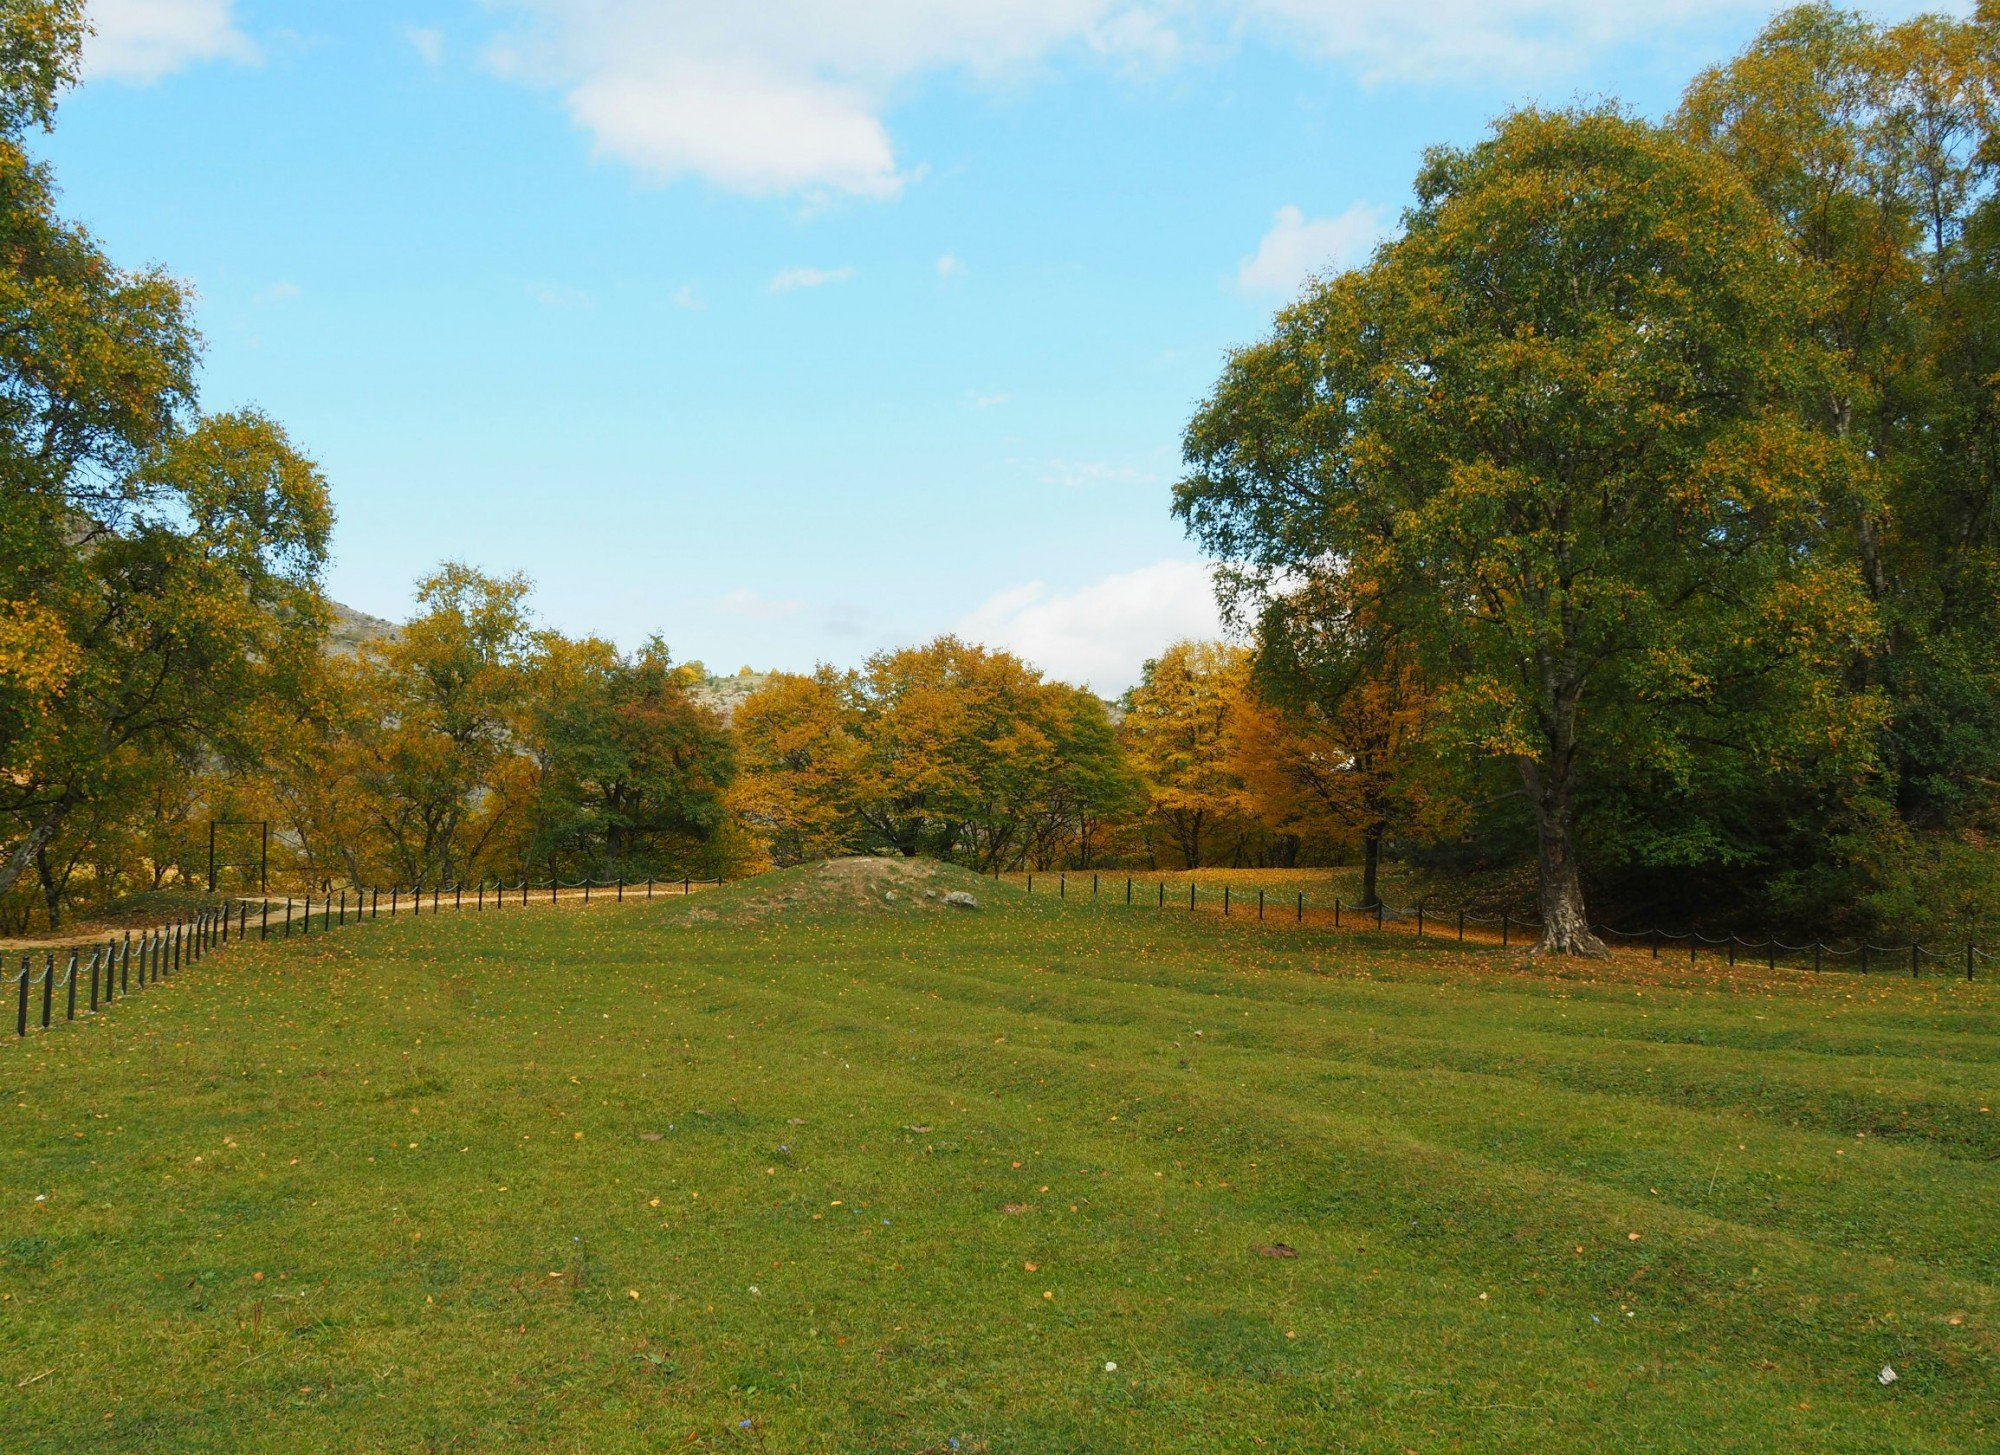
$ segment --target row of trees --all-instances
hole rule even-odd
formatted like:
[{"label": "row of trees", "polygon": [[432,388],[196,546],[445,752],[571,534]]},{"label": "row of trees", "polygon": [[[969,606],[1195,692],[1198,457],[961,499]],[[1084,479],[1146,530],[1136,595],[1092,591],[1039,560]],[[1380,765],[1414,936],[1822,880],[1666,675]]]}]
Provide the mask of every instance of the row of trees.
[{"label": "row of trees", "polygon": [[[448,565],[419,585],[419,613],[405,627],[346,652],[328,650],[323,633],[274,692],[253,684],[232,702],[229,738],[208,736],[185,751],[178,736],[158,735],[121,751],[119,772],[94,779],[88,812],[69,816],[36,848],[34,876],[0,899],[0,915],[20,925],[32,907],[58,925],[68,903],[92,905],[149,890],[207,888],[212,833],[223,892],[257,886],[267,853],[274,886],[442,885],[533,878],[708,876],[740,867],[755,851],[732,827],[724,796],[733,774],[733,745],[718,713],[695,700],[701,669],[676,666],[657,640],[628,655],[604,641],[533,629],[526,610],[527,583]],[[15,818],[11,832],[32,831],[30,819]]]},{"label": "row of trees", "polygon": [[1184,868],[1341,862],[1358,855],[1364,867],[1364,898],[1372,903],[1383,848],[1393,833],[1444,832],[1457,810],[1401,773],[1427,710],[1413,678],[1384,680],[1345,697],[1332,714],[1259,691],[1248,650],[1217,643],[1178,642],[1146,666],[1142,682],[1115,704],[1042,676],[1016,657],[949,638],[876,656],[860,671],[772,676],[736,710],[733,727],[741,776],[730,799],[744,826],[775,863],[853,852],[931,853],[987,870],[1050,866]]},{"label": "row of trees", "polygon": [[1584,888],[1614,908],[1696,902],[1778,923],[1927,898],[1907,866],[1952,861],[1951,895],[1974,894],[2000,797],[2000,414],[1993,385],[2000,376],[2000,8],[1984,2],[1970,21],[1927,16],[1890,28],[1817,4],[1780,15],[1742,56],[1697,78],[1676,115],[1657,126],[1610,107],[1511,115],[1479,146],[1429,155],[1401,234],[1364,267],[1315,282],[1263,342],[1239,352],[1189,428],[1176,512],[1225,566],[1231,605],[1259,642],[1259,671],[1275,693],[1337,715],[1354,694],[1412,681],[1429,708],[1411,782],[1444,772],[1463,802],[1482,805],[1455,841],[1411,849],[1537,863],[1545,950],[1596,953]]}]

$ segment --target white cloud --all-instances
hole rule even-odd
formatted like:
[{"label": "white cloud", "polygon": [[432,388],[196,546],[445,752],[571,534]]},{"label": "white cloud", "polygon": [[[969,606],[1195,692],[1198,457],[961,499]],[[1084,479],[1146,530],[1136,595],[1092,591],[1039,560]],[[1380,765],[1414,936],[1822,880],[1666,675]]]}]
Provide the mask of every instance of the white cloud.
[{"label": "white cloud", "polygon": [[534,300],[549,309],[560,311],[579,311],[591,309],[596,305],[590,293],[571,285],[544,282],[531,285],[528,291]]},{"label": "white cloud", "polygon": [[952,253],[946,252],[939,257],[936,263],[936,269],[939,277],[948,279],[966,274],[966,265]]},{"label": "white cloud", "polygon": [[87,15],[95,30],[84,48],[83,73],[88,80],[103,77],[143,83],[153,81],[189,65],[210,60],[257,61],[258,49],[235,23],[232,0],[91,0]]},{"label": "white cloud", "polygon": [[701,311],[706,307],[693,284],[683,284],[674,291],[672,301],[676,307],[690,311]]},{"label": "white cloud", "polygon": [[855,269],[851,265],[832,269],[823,269],[815,267],[795,267],[782,270],[771,279],[767,290],[775,294],[799,289],[814,288],[850,281],[855,275]]},{"label": "white cloud", "polygon": [[266,304],[278,304],[292,301],[302,296],[302,289],[297,283],[287,280],[280,280],[261,290],[257,295],[257,301]]},{"label": "white cloud", "polygon": [[727,594],[717,604],[722,612],[759,621],[776,621],[795,615],[803,608],[803,603],[793,600],[768,598],[746,588],[739,588]]},{"label": "white cloud", "polygon": [[[951,69],[992,77],[1034,65],[1062,46],[1122,57],[1135,48],[1154,56],[1169,47],[1167,27],[1148,4],[1119,0],[837,0],[674,0],[493,0],[519,19],[493,45],[488,60],[502,74],[562,90],[574,120],[591,136],[599,154],[620,159],[657,181],[696,175],[735,191],[765,195],[815,191],[879,198],[895,196],[905,182],[883,114],[892,91],[913,77]],[[1123,19],[1141,12],[1148,22]]]},{"label": "white cloud", "polygon": [[427,65],[435,67],[442,63],[445,50],[445,39],[442,31],[434,27],[409,26],[402,32],[405,39]]},{"label": "white cloud", "polygon": [[[1142,72],[1199,61],[1254,34],[1271,43],[1318,53],[1364,83],[1404,80],[1482,84],[1501,95],[1574,78],[1593,57],[1616,47],[1699,37],[1718,23],[1768,15],[1772,0],[1421,0],[870,0],[670,0],[487,0],[509,19],[487,52],[500,74],[559,91],[598,151],[662,182],[694,176],[741,193],[893,197],[917,172],[903,169],[887,120],[891,100],[926,75],[957,70],[982,80],[1019,76],[1067,53]],[[195,8],[200,0],[152,0]]]},{"label": "white cloud", "polygon": [[1307,219],[1297,206],[1281,206],[1255,254],[1241,260],[1236,281],[1244,291],[1294,294],[1314,274],[1345,269],[1366,261],[1374,246],[1390,233],[1385,209],[1358,202],[1335,218]]},{"label": "white cloud", "polygon": [[1055,678],[1089,686],[1100,693],[1115,694],[1137,682],[1143,662],[1178,639],[1218,637],[1224,630],[1215,601],[1210,567],[1197,561],[1169,560],[1106,578],[1070,592],[1052,592],[1041,581],[999,591],[958,623],[958,634],[994,647],[1013,651]]},{"label": "white cloud", "polygon": [[1011,396],[1005,392],[983,393],[973,390],[967,392],[967,397],[974,407],[982,410],[1000,406],[1010,402]]}]

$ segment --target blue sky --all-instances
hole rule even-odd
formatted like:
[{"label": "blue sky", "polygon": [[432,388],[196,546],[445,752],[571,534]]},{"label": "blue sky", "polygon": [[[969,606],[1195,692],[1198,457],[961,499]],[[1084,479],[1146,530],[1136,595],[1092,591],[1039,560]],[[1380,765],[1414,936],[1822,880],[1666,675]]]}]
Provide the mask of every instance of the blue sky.
[{"label": "blue sky", "polygon": [[124,264],[161,263],[198,289],[208,408],[254,403],[278,417],[329,475],[340,517],[330,587],[344,602],[385,617],[406,614],[413,580],[444,557],[532,576],[546,621],[632,645],[654,631],[715,670],[855,663],[875,649],[958,629],[1112,693],[1174,637],[1215,630],[1201,566],[1166,511],[1182,426],[1233,345],[1254,339],[1308,270],[1354,262],[1394,219],[1425,146],[1469,141],[1512,105],[1610,95],[1658,115],[1698,67],[1738,49],[1774,7],[1726,0],[1601,5],[1574,0],[346,0],[96,0],[88,76],[46,141],[66,202]]}]

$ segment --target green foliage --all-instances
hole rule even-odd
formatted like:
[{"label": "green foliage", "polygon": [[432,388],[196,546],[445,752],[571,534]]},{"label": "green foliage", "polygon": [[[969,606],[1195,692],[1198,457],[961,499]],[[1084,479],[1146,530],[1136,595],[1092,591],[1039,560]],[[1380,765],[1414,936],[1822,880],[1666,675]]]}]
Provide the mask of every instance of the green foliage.
[{"label": "green foliage", "polygon": [[7,0],[0,8],[0,132],[12,138],[30,127],[51,127],[59,93],[77,80],[82,44],[88,26],[84,13],[84,0]]},{"label": "green foliage", "polygon": [[538,766],[536,829],[528,856],[541,861],[553,855],[595,877],[697,874],[705,878],[729,866],[721,839],[726,826],[725,793],[734,774],[734,746],[719,717],[691,696],[697,674],[674,666],[664,643],[656,637],[629,658],[599,639],[572,641],[543,632],[529,665],[527,739]]},{"label": "green foliage", "polygon": [[1440,734],[1463,753],[1510,759],[1538,816],[1546,947],[1593,950],[1581,896],[1573,820],[1584,775],[1632,764],[1687,783],[1716,742],[1780,765],[1841,760],[1853,772],[1866,768],[1870,746],[1838,671],[1873,622],[1853,567],[1819,548],[1828,514],[1866,506],[1866,480],[1850,450],[1812,428],[1805,404],[1839,378],[1834,360],[1802,339],[1812,300],[1769,216],[1727,165],[1658,129],[1609,111],[1515,114],[1479,147],[1430,155],[1404,232],[1367,269],[1323,282],[1280,318],[1272,340],[1240,352],[1187,433],[1188,476],[1175,505],[1197,537],[1233,568],[1239,608],[1261,617],[1301,590],[1360,650],[1379,637],[1404,644],[1435,690]]}]

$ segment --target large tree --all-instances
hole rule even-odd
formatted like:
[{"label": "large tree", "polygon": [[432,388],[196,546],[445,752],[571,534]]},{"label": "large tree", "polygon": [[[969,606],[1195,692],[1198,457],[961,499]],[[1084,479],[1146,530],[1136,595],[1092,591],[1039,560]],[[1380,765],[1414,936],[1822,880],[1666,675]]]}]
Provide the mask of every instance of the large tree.
[{"label": "large tree", "polygon": [[2000,222],[1993,185],[2000,159],[2000,9],[1988,1],[1968,20],[1926,15],[1889,28],[1823,4],[1779,14],[1741,55],[1696,77],[1675,120],[1683,134],[1731,162],[1780,221],[1814,289],[1809,328],[1846,366],[1811,403],[1826,428],[1857,443],[1879,483],[1880,502],[1860,500],[1836,522],[1882,618],[1883,631],[1857,651],[1856,674],[1882,692],[1888,705],[1882,756],[1889,807],[1908,832],[1991,825],[2000,791],[2000,598],[1989,588],[2000,562],[2000,279]]},{"label": "large tree", "polygon": [[0,895],[31,866],[75,860],[74,844],[57,855],[51,847],[66,828],[116,820],[113,802],[137,758],[207,764],[254,761],[263,711],[322,637],[325,608],[316,588],[332,519],[324,482],[273,422],[251,411],[203,419],[193,385],[199,349],[184,288],[162,272],[120,270],[86,232],[58,216],[50,172],[27,154],[24,130],[51,122],[58,91],[74,77],[83,25],[80,6],[64,0],[21,0],[0,10],[0,495]]},{"label": "large tree", "polygon": [[1404,230],[1367,268],[1323,281],[1280,317],[1273,337],[1238,354],[1190,426],[1176,508],[1197,538],[1228,564],[1247,616],[1307,583],[1332,619],[1330,638],[1397,642],[1435,687],[1441,732],[1467,749],[1509,759],[1535,812],[1544,952],[1596,954],[1578,857],[1577,788],[1592,766],[1644,760],[1672,773],[1690,762],[1690,744],[1720,733],[1773,758],[1798,753],[1840,714],[1835,669],[1872,622],[1854,569],[1820,547],[1828,521],[1863,509],[1852,452],[1815,426],[1806,402],[1826,396],[1838,367],[1808,334],[1813,300],[1782,232],[1725,160],[1613,110],[1525,111],[1504,119],[1483,144],[1429,155]]}]

